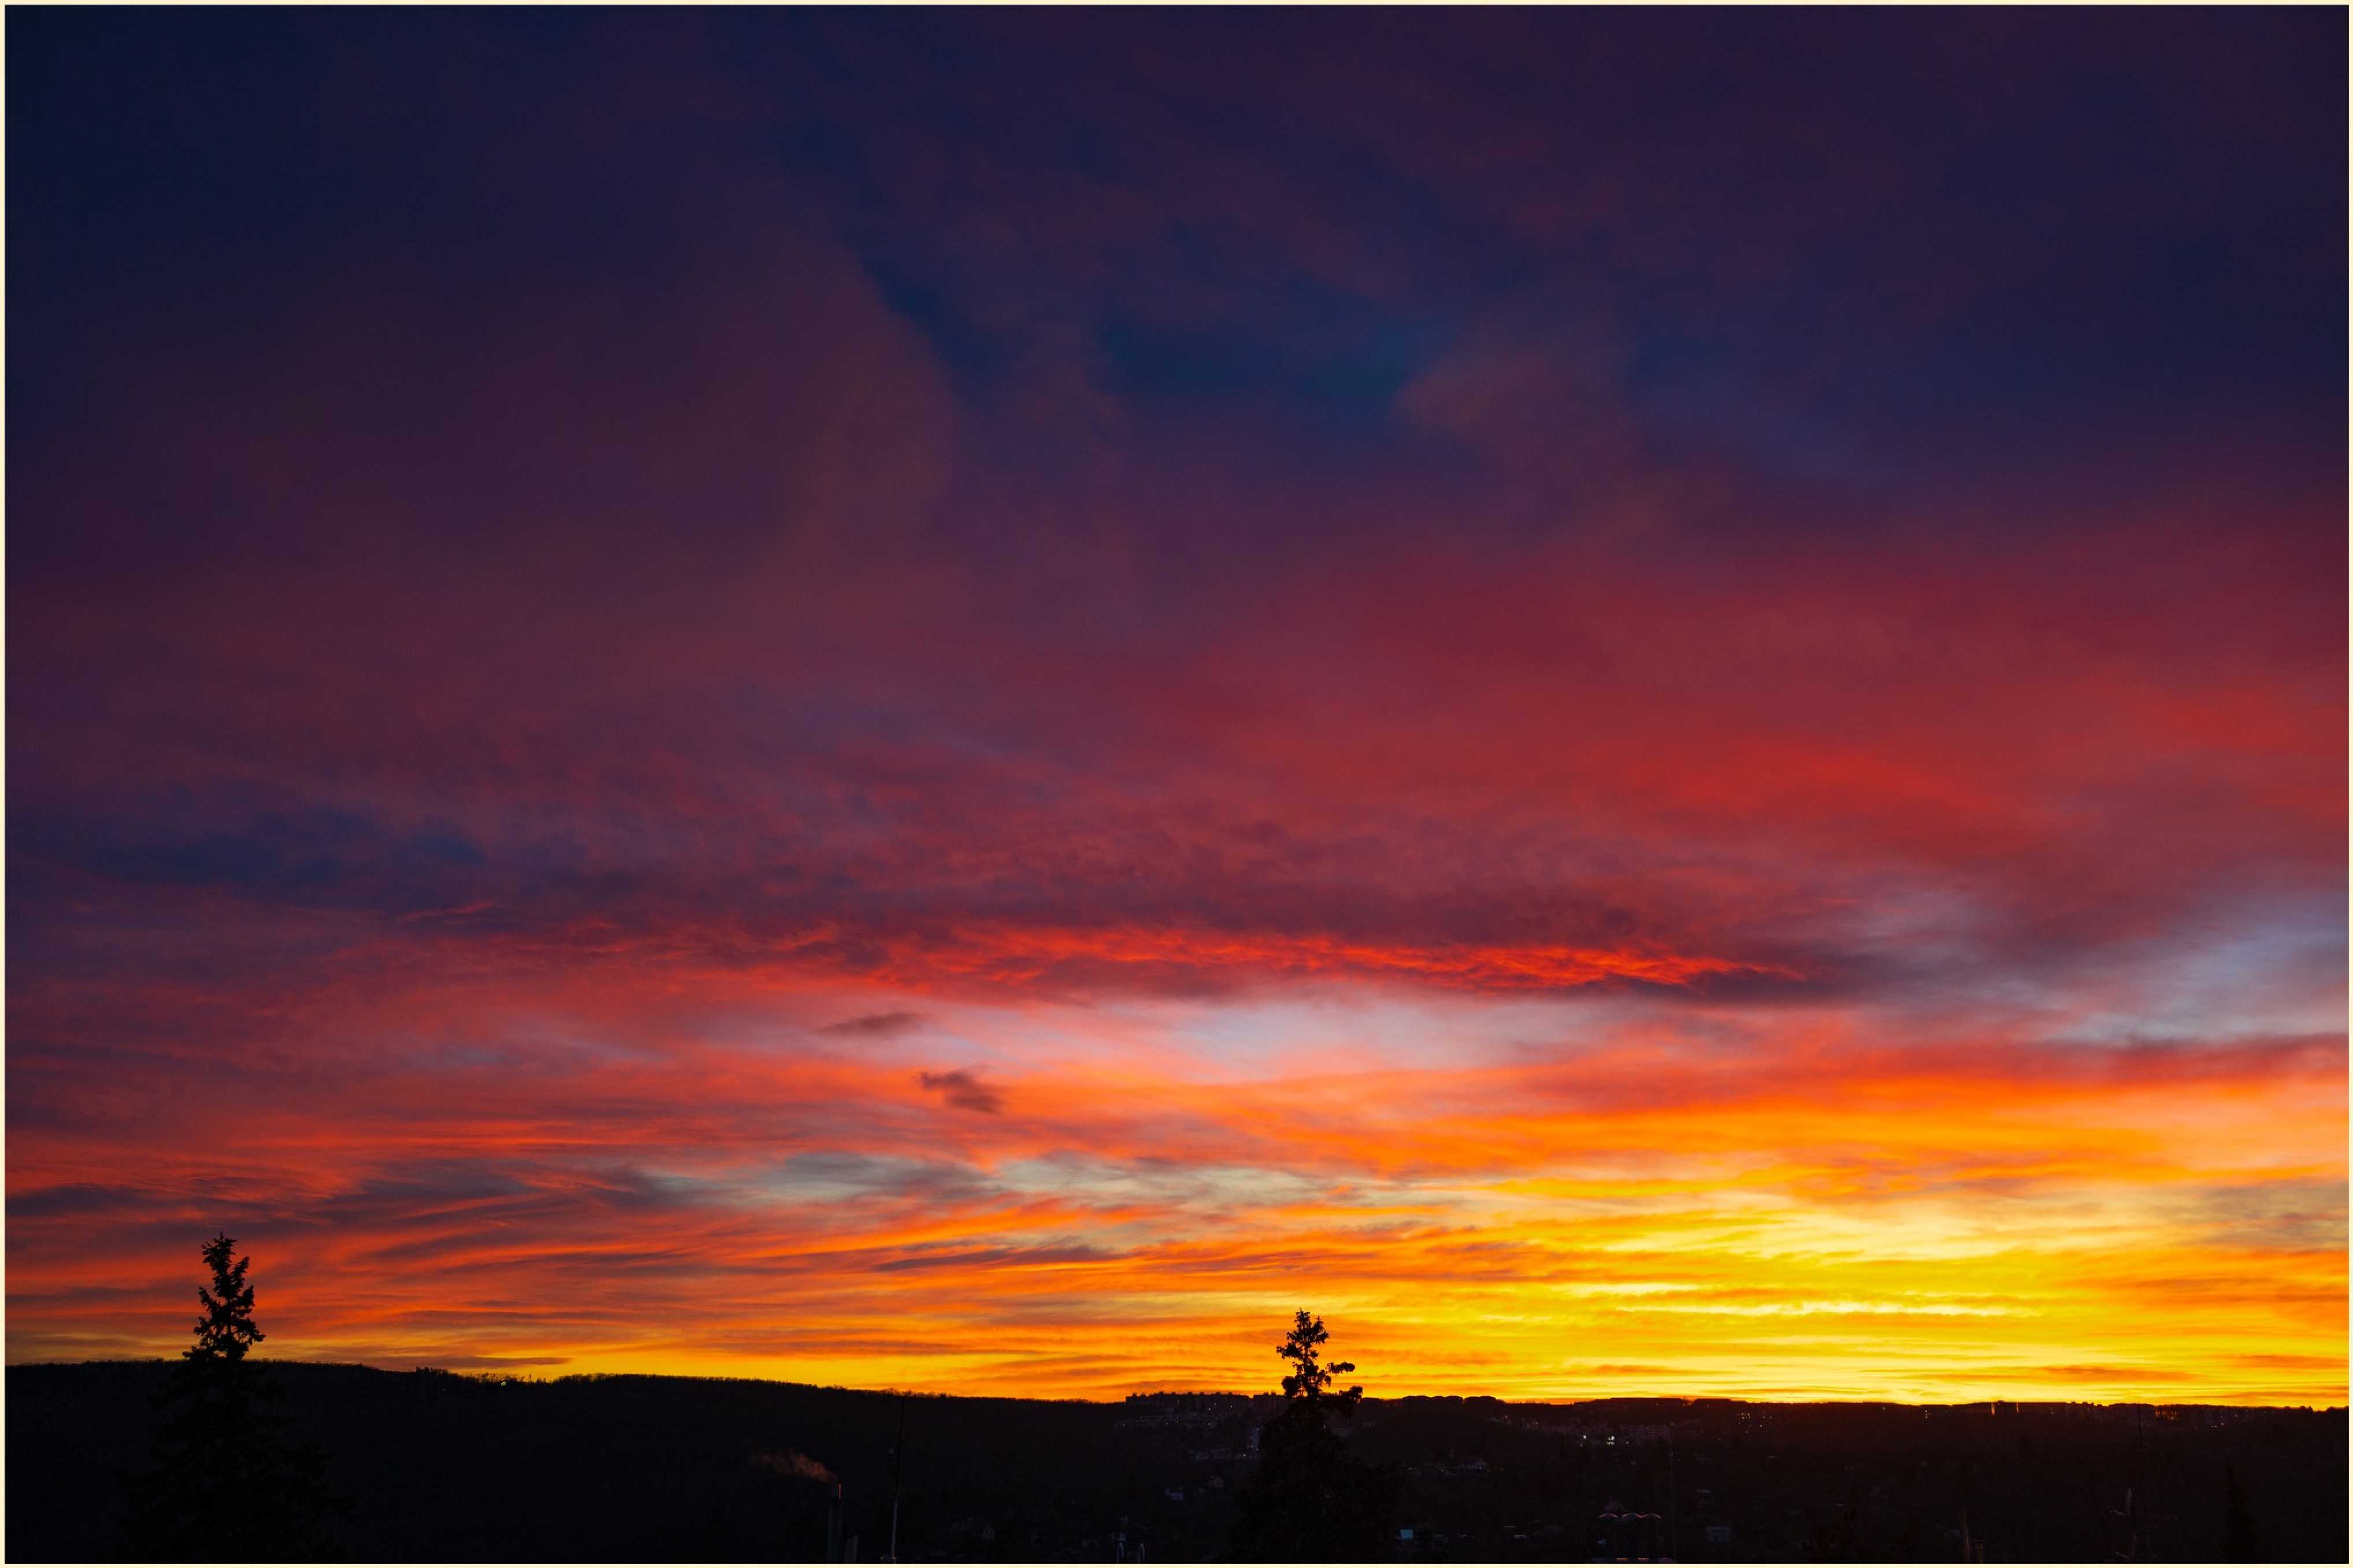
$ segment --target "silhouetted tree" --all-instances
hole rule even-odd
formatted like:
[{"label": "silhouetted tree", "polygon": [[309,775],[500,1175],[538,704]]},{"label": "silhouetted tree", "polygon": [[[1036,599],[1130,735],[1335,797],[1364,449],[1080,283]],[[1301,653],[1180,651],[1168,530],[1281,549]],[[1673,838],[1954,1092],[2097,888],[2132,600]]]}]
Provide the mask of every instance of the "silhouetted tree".
[{"label": "silhouetted tree", "polygon": [[316,1560],[332,1554],[322,1517],[330,1505],[323,1483],[323,1458],[313,1447],[289,1442],[281,1410],[283,1394],[247,1352],[266,1337],[253,1320],[255,1290],[246,1279],[250,1258],[235,1258],[233,1238],[219,1233],[201,1249],[213,1282],[197,1289],[204,1314],[194,1326],[195,1343],[184,1352],[156,1398],[162,1415],[153,1444],[152,1470],[132,1480],[132,1506],[127,1530],[131,1556],[164,1561]]},{"label": "silhouetted tree", "polygon": [[1360,1385],[1335,1391],[1336,1376],[1356,1370],[1351,1362],[1323,1365],[1319,1357],[1329,1334],[1320,1320],[1301,1310],[1285,1341],[1274,1348],[1294,1369],[1281,1380],[1286,1407],[1261,1428],[1259,1468],[1240,1495],[1231,1544],[1236,1558],[1261,1562],[1387,1560],[1395,1556],[1393,1513],[1398,1479],[1386,1468],[1366,1465],[1349,1457],[1343,1438],[1330,1427],[1329,1415],[1355,1410],[1364,1395]]},{"label": "silhouetted tree", "polygon": [[1294,1323],[1284,1342],[1276,1347],[1277,1354],[1292,1363],[1294,1370],[1282,1379],[1282,1391],[1295,1405],[1331,1406],[1343,1411],[1355,1409],[1364,1394],[1360,1385],[1334,1394],[1331,1386],[1338,1376],[1356,1370],[1354,1363],[1337,1362],[1327,1368],[1320,1364],[1321,1349],[1328,1341],[1328,1332],[1321,1321],[1302,1309],[1296,1313]]},{"label": "silhouetted tree", "polygon": [[2225,1561],[2236,1563],[2261,1561],[2262,1556],[2252,1515],[2249,1510],[2243,1486],[2234,1466],[2226,1466],[2224,1539],[2223,1557]]}]

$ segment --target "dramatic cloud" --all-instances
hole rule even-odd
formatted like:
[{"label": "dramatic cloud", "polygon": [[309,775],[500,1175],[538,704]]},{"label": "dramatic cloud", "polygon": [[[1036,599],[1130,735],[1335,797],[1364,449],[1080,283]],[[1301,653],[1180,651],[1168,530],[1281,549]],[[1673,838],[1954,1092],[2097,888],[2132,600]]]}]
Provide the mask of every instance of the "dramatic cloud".
[{"label": "dramatic cloud", "polygon": [[8,1347],[16,1360],[174,1349],[202,1237],[225,1225],[253,1251],[272,1351],[393,1364],[709,1371],[1029,1394],[1269,1384],[1268,1324],[1323,1310],[1380,1392],[2343,1400],[2346,1202],[2345,18],[2244,10],[2111,22],[2095,14],[1273,16],[934,16],[924,34],[834,13],[593,17],[13,15],[9,640]]},{"label": "dramatic cloud", "polygon": [[925,1071],[918,1073],[918,1080],[923,1089],[938,1093],[946,1103],[958,1109],[995,1115],[1003,1110],[1003,1100],[999,1094],[981,1082],[972,1072],[962,1068],[935,1073]]},{"label": "dramatic cloud", "polygon": [[818,1032],[822,1034],[857,1038],[861,1037],[881,1038],[900,1035],[920,1028],[924,1021],[924,1015],[908,1010],[895,1010],[862,1016],[823,1026]]}]

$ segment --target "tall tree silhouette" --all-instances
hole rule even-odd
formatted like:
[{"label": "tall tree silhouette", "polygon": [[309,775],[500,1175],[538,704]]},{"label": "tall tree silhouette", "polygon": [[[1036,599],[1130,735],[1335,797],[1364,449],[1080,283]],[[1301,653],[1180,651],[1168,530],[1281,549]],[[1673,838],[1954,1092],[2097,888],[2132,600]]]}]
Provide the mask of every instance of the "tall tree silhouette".
[{"label": "tall tree silhouette", "polygon": [[316,1560],[333,1554],[323,1520],[330,1504],[323,1483],[323,1458],[314,1447],[288,1440],[280,1389],[248,1354],[266,1336],[254,1321],[255,1289],[246,1279],[250,1259],[235,1258],[235,1240],[218,1233],[201,1250],[213,1279],[196,1291],[204,1312],[194,1327],[195,1342],[184,1352],[157,1396],[160,1416],[150,1470],[132,1481],[132,1503],[126,1531],[131,1556],[166,1561]]},{"label": "tall tree silhouette", "polygon": [[1282,1378],[1282,1392],[1297,1405],[1352,1410],[1363,1397],[1362,1386],[1352,1386],[1336,1394],[1331,1389],[1338,1375],[1356,1371],[1354,1363],[1339,1362],[1326,1367],[1320,1363],[1321,1350],[1330,1337],[1321,1320],[1302,1310],[1296,1313],[1294,1322],[1284,1342],[1276,1347],[1277,1354],[1292,1363],[1294,1371]]},{"label": "tall tree silhouette", "polygon": [[1259,1468],[1239,1497],[1231,1545],[1237,1559],[1264,1561],[1366,1561],[1394,1556],[1393,1513],[1398,1478],[1387,1468],[1369,1466],[1350,1457],[1341,1436],[1331,1428],[1331,1417],[1354,1412],[1363,1398],[1362,1386],[1335,1389],[1337,1376],[1356,1370],[1352,1363],[1322,1363],[1321,1355],[1329,1336],[1321,1320],[1302,1310],[1276,1352],[1293,1366],[1281,1382],[1287,1405],[1261,1431]]}]

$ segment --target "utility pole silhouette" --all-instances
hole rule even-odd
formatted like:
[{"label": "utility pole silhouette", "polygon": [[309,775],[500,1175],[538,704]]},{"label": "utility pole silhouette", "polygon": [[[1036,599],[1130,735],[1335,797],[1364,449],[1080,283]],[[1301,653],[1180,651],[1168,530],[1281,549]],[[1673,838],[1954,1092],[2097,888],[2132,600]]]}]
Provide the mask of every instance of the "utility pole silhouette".
[{"label": "utility pole silhouette", "polygon": [[1668,1555],[1680,1559],[1677,1548],[1677,1511],[1673,1437],[1671,1428],[1667,1441],[1670,1475],[1668,1523],[1669,1527]]},{"label": "utility pole silhouette", "polygon": [[891,1521],[888,1551],[884,1562],[894,1563],[898,1562],[896,1547],[906,1427],[907,1394],[902,1392],[900,1396],[898,1435],[894,1445]]},{"label": "utility pole silhouette", "polygon": [[2115,1555],[2115,1560],[2124,1562],[2140,1561],[2138,1532],[2135,1526],[2134,1501],[2134,1489],[2127,1485],[2124,1496],[2123,1509],[2109,1510],[2110,1516],[2122,1521],[2124,1542]]}]

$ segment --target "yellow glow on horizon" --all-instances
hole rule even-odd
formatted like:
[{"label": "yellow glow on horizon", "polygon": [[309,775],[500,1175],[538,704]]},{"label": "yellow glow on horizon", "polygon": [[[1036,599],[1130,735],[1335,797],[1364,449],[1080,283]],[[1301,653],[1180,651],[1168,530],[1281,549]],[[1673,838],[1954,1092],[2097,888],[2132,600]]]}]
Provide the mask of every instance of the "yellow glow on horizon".
[{"label": "yellow glow on horizon", "polygon": [[[860,1120],[808,1168],[699,1142],[712,1107],[648,1113],[644,1170],[681,1195],[647,1215],[605,1205],[596,1226],[502,1227],[480,1200],[454,1200],[389,1239],[362,1231],[250,1237],[272,1354],[549,1375],[622,1372],[773,1378],[856,1387],[1103,1399],[1151,1389],[1272,1389],[1274,1337],[1296,1307],[1322,1313],[1369,1392],[1567,1399],[1637,1394],[1964,1403],[1986,1399],[2338,1405],[2347,1400],[2345,1077],[2325,1055],[2240,1072],[2225,1058],[2145,1079],[1972,1071],[1966,1053],[1843,1056],[1810,1042],[1788,1070],[1739,1079],[1644,1079],[1642,1047],[1600,1042],[1573,1060],[1196,1079],[1056,1058],[990,1073],[1003,1110],[944,1118],[911,1074],[886,1064],[696,1054],[697,1080],[725,1079],[749,1102],[817,1100]],[[50,1250],[11,1239],[58,1301],[110,1290],[154,1301],[139,1331],[90,1330],[70,1310],[11,1297],[11,1359],[175,1352],[185,1258],[172,1248],[128,1258],[85,1256],[61,1233]],[[390,1124],[334,1153],[360,1163],[424,1147],[541,1161],[551,1212],[598,1194],[596,1128],[458,1115]],[[332,1201],[313,1121],[255,1117],[239,1179]],[[97,1145],[46,1172],[51,1182],[96,1181],[111,1154]]]}]

